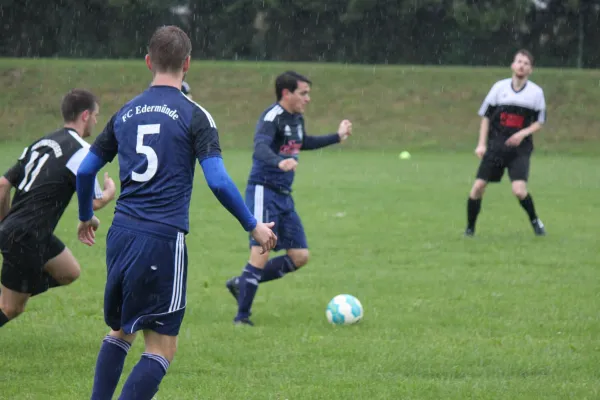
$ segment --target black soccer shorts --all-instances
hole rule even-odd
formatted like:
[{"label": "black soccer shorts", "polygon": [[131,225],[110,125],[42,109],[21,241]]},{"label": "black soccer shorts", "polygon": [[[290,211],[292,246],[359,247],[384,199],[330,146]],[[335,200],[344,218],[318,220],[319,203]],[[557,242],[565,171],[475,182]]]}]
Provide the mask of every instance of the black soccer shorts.
[{"label": "black soccer shorts", "polygon": [[47,278],[43,273],[43,268],[48,261],[61,253],[66,247],[62,241],[53,234],[41,236],[34,232],[8,232],[0,230],[0,250],[3,256],[3,260],[0,279],[3,286],[14,291],[22,293],[36,293],[40,291],[41,286],[47,285]]},{"label": "black soccer shorts", "polygon": [[515,150],[507,151],[493,151],[488,150],[484,155],[481,161],[476,175],[477,179],[481,179],[487,182],[501,182],[506,168],[511,182],[519,180],[528,181],[529,175],[531,152]]}]

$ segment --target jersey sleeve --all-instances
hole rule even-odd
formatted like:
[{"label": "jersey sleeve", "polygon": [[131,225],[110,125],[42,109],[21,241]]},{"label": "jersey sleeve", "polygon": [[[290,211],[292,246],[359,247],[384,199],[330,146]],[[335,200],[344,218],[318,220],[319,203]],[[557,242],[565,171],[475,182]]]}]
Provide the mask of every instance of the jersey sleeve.
[{"label": "jersey sleeve", "polygon": [[217,156],[221,156],[221,151],[218,132],[216,125],[211,115],[203,109],[198,107],[193,112],[191,124],[190,128],[196,157],[199,162],[207,158]]},{"label": "jersey sleeve", "polygon": [[546,105],[545,98],[543,90],[540,90],[537,101],[536,110],[537,114],[537,118],[536,121],[541,124],[544,124],[546,121]]},{"label": "jersey sleeve", "polygon": [[254,140],[254,154],[255,158],[266,163],[267,164],[273,166],[277,166],[284,158],[275,153],[272,149],[271,146],[277,134],[277,126],[276,119],[265,117],[265,119],[261,119],[258,123],[256,128]]},{"label": "jersey sleeve", "polygon": [[495,84],[490,90],[484,100],[478,112],[479,116],[484,117],[489,117],[493,114],[495,109],[497,105],[497,98],[498,84]]},{"label": "jersey sleeve", "polygon": [[112,162],[118,151],[118,144],[115,133],[114,123],[116,118],[116,113],[109,121],[100,135],[96,139],[92,145],[90,149],[93,153],[107,162]]},{"label": "jersey sleeve", "polygon": [[23,178],[24,173],[25,161],[24,161],[28,151],[28,148],[25,148],[22,153],[18,160],[10,169],[5,172],[4,177],[10,182],[13,187],[17,185]]},{"label": "jersey sleeve", "polygon": [[[83,147],[76,151],[67,162],[66,167],[71,171],[72,175],[72,182],[75,187],[76,185],[76,180],[77,172],[81,164],[90,149]],[[103,195],[102,189],[96,177],[95,179],[94,188],[94,199],[101,199]]]}]

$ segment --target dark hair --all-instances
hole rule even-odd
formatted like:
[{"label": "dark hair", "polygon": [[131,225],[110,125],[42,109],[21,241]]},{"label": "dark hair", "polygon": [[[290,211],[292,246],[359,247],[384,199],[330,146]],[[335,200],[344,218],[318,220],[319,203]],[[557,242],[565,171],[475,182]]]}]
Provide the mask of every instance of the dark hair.
[{"label": "dark hair", "polygon": [[299,81],[308,83],[309,85],[313,83],[306,77],[294,71],[287,71],[277,76],[275,83],[275,90],[277,101],[281,100],[283,94],[283,90],[287,89],[292,92],[293,92],[297,89]]},{"label": "dark hair", "polygon": [[529,60],[531,65],[533,66],[534,64],[534,58],[532,54],[532,53],[525,49],[520,49],[515,53],[515,57],[520,54],[526,56]]},{"label": "dark hair", "polygon": [[181,70],[186,59],[191,53],[191,42],[187,34],[182,30],[176,26],[164,26],[157,29],[152,36],[149,42],[148,53],[155,70],[159,72],[177,72]]},{"label": "dark hair", "polygon": [[61,105],[61,110],[64,122],[74,122],[79,116],[83,112],[87,110],[93,112],[98,102],[96,96],[89,91],[82,89],[72,89],[63,97]]}]

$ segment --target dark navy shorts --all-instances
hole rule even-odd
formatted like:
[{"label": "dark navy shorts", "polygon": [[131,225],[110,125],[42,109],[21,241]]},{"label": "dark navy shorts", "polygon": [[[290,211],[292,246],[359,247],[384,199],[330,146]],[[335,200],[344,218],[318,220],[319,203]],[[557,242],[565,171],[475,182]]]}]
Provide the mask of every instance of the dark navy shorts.
[{"label": "dark navy shorts", "polygon": [[187,252],[184,233],[172,227],[157,223],[141,220],[117,212],[108,233],[106,255],[107,269],[107,280],[105,289],[104,304],[105,322],[114,330],[122,329],[127,335],[140,330],[152,330],[158,333],[173,336],[178,335],[184,315],[186,304],[187,266]]},{"label": "dark navy shorts", "polygon": [[[246,205],[253,213],[258,222],[274,222],[273,232],[277,235],[278,239],[277,244],[273,251],[278,251],[284,249],[307,249],[308,247],[305,231],[300,218],[295,209],[293,199],[291,195],[282,193],[261,185],[247,185],[245,196]],[[250,235],[250,246],[259,246],[259,245]]]}]

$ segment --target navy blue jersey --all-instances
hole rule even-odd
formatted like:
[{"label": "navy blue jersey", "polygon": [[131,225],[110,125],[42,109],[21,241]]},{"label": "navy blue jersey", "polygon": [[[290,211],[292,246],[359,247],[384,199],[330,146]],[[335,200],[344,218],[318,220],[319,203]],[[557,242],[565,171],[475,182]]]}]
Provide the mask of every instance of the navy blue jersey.
[{"label": "navy blue jersey", "polygon": [[116,211],[138,218],[172,226],[185,232],[189,232],[189,210],[196,160],[201,161],[206,158],[221,155],[217,127],[211,115],[199,105],[188,98],[177,88],[169,86],[152,86],[123,106],[111,119],[104,130],[95,141],[90,151],[110,163],[117,154],[120,170],[121,193],[116,203]]},{"label": "navy blue jersey", "polygon": [[295,174],[294,170],[285,172],[278,167],[279,162],[287,158],[297,158],[300,150],[310,150],[340,142],[338,133],[316,137],[305,135],[305,123],[302,114],[291,114],[277,103],[268,107],[260,116],[255,129],[253,163],[248,180],[249,184],[263,185],[280,191],[291,192]]}]

